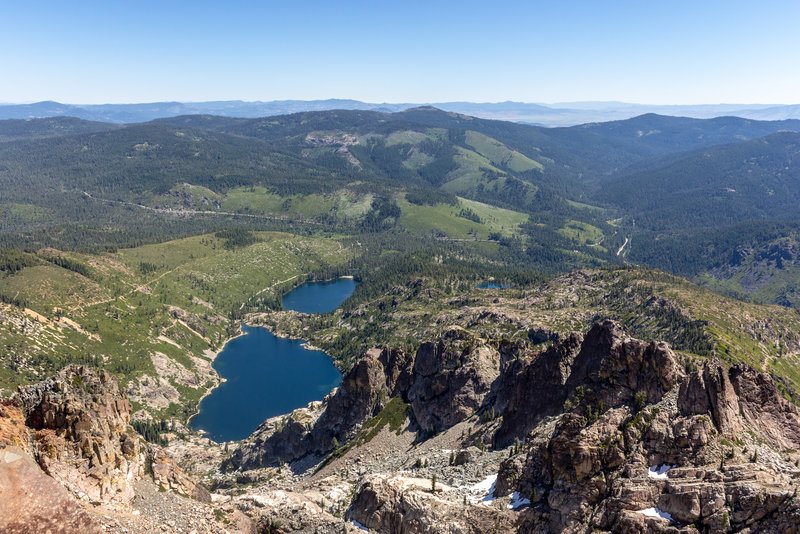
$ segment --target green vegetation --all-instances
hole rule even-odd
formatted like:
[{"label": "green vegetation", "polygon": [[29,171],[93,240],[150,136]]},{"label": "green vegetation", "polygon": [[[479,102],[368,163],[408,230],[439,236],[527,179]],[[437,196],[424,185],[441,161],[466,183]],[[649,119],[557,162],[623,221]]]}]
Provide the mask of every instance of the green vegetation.
[{"label": "green vegetation", "polygon": [[408,404],[404,403],[401,397],[397,396],[392,398],[377,415],[365,423],[360,431],[344,446],[340,448],[338,440],[334,437],[331,445],[333,450],[329,456],[323,461],[317,469],[317,471],[334,460],[341,457],[350,450],[363,445],[371,441],[384,428],[388,426],[390,431],[399,435],[402,429],[402,425],[406,420],[409,407]]},{"label": "green vegetation", "polygon": [[466,143],[476,151],[494,164],[516,172],[522,172],[535,169],[541,171],[544,167],[539,163],[518,152],[511,150],[498,141],[487,136],[471,130],[467,130],[465,139]]},{"label": "green vegetation", "polygon": [[147,441],[161,446],[165,446],[168,444],[168,440],[161,435],[169,431],[169,425],[163,420],[157,423],[153,422],[135,420],[131,422],[132,427]]},{"label": "green vegetation", "polygon": [[508,237],[519,234],[521,225],[529,219],[527,215],[477,202],[459,198],[456,205],[438,204],[433,206],[412,204],[402,199],[398,199],[397,204],[401,208],[400,225],[416,234],[463,239],[488,239],[490,233],[498,233]]},{"label": "green vegetation", "polygon": [[[186,418],[214,380],[208,351],[217,351],[249,313],[262,313],[260,321],[309,338],[346,368],[370,346],[387,342],[410,350],[448,324],[461,322],[492,339],[536,339],[534,325],[560,332],[582,330],[599,317],[614,317],[644,339],[665,339],[685,355],[686,366],[709,354],[769,370],[787,396],[796,397],[800,381],[796,316],[784,309],[734,301],[662,272],[620,266],[627,260],[665,269],[732,296],[792,306],[800,305],[797,155],[798,134],[777,131],[787,125],[727,118],[704,121],[647,116],[600,125],[550,129],[460,116],[426,107],[395,114],[355,111],[305,113],[260,119],[182,117],[123,127],[65,119],[20,122],[0,121],[0,305],[0,388],[35,381],[70,361],[103,366],[119,376],[134,402],[161,418]],[[324,279],[353,273],[360,283],[352,298],[336,313],[300,319],[280,315],[280,294],[307,279]],[[576,269],[593,269],[555,282],[551,278]],[[475,289],[488,280],[510,289]]]},{"label": "green vegetation", "polygon": [[398,261],[395,270],[376,273],[376,278],[386,280],[379,284],[366,279],[342,309],[327,316],[280,322],[280,312],[263,318],[264,322],[279,330],[300,332],[313,343],[345,363],[371,346],[386,344],[415,351],[420,340],[433,339],[449,325],[458,324],[488,340],[519,339],[540,343],[538,331],[542,328],[566,334],[573,331],[585,332],[596,320],[608,317],[622,322],[634,336],[647,340],[666,340],[681,354],[686,367],[691,369],[696,359],[715,355],[731,363],[743,362],[770,371],[784,393],[792,399],[800,399],[800,360],[800,317],[780,306],[765,306],[733,300],[666,273],[640,268],[603,269],[576,273],[545,282],[543,278],[516,279],[494,272],[493,279],[512,284],[509,289],[475,289],[482,272],[486,280],[491,271],[446,258],[440,263],[424,255],[416,255],[414,263]]},{"label": "green vegetation", "polygon": [[[0,278],[0,296],[13,304],[0,310],[0,343],[5,347],[0,386],[8,388],[51,373],[70,362],[100,365],[119,376],[132,398],[163,418],[188,418],[204,392],[216,382],[210,370],[210,351],[218,350],[227,338],[238,333],[238,320],[247,312],[270,308],[285,291],[319,269],[346,264],[352,253],[337,240],[299,237],[290,234],[237,231],[217,235],[205,235],[99,255],[72,253],[58,257],[52,250],[23,257],[30,265]],[[165,392],[165,399],[154,404],[139,398],[153,391]],[[84,274],[76,271],[76,265],[90,266]],[[45,261],[56,257],[63,258],[59,262]],[[232,240],[237,244],[232,248],[225,246]]]}]

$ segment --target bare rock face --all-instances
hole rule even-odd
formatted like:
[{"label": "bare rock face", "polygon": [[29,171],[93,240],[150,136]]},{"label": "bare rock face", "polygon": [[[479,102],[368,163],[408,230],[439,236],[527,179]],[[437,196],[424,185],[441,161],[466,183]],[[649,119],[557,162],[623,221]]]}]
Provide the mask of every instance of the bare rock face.
[{"label": "bare rock face", "polygon": [[29,440],[28,429],[25,423],[25,417],[20,408],[17,401],[10,399],[2,399],[0,402],[0,447],[13,446],[21,447],[29,452]]},{"label": "bare rock face", "polygon": [[[525,435],[545,417],[560,413],[567,398],[568,391],[565,384],[570,375],[572,365],[580,350],[583,336],[575,333],[562,342],[530,356],[528,365],[511,367],[502,375],[498,389],[496,404],[503,414],[503,422],[496,436],[496,444],[506,445],[516,438]],[[501,351],[505,356],[512,350],[517,353],[514,360],[518,362],[525,357],[518,352],[525,352],[523,347],[501,347]]]},{"label": "bare rock face", "polygon": [[[406,377],[408,365],[405,355],[400,352],[374,349],[368,351],[345,376],[339,388],[325,400],[325,409],[311,428],[291,415],[277,431],[265,428],[257,430],[222,466],[227,469],[250,469],[292,461],[310,454],[323,454],[332,450],[334,438],[342,443],[352,436],[360,425],[379,411],[389,396]],[[385,367],[382,360],[390,366]]]},{"label": "bare rock face", "polygon": [[310,454],[323,455],[333,450],[334,442],[344,443],[353,436],[362,424],[377,414],[391,397],[399,396],[410,403],[412,415],[420,428],[426,431],[437,431],[448,428],[470,416],[483,405],[499,375],[500,356],[496,349],[461,328],[451,327],[435,342],[423,344],[413,357],[400,350],[387,348],[369,350],[345,376],[339,388],[325,400],[325,409],[312,426],[292,416],[286,419],[277,431],[273,428],[260,428],[222,465],[226,469],[251,469],[295,460]]},{"label": "bare rock face", "polygon": [[730,368],[728,375],[738,398],[739,413],[750,426],[760,428],[763,435],[769,442],[778,447],[791,449],[800,444],[800,428],[797,408],[783,397],[770,377],[757,371],[746,365],[740,364]]},{"label": "bare rock face", "polygon": [[467,418],[482,406],[500,372],[500,356],[496,349],[459,327],[453,327],[444,332],[437,342],[423,343],[416,354],[413,371],[413,382],[408,392],[408,398],[415,418],[420,428],[432,433],[448,428]]},{"label": "bare rock face", "polygon": [[266,493],[242,498],[244,509],[257,510],[260,515],[256,528],[256,532],[263,534],[291,533],[306,534],[341,534],[347,531],[340,517],[335,517],[321,506],[319,501],[315,502],[307,495],[290,491],[275,490]]},{"label": "bare rock face", "polygon": [[608,320],[594,325],[585,337],[576,333],[548,349],[533,356],[528,364],[510,378],[504,377],[498,392],[497,402],[503,409],[503,422],[495,437],[496,444],[502,446],[524,436],[545,417],[561,414],[566,404],[582,403],[594,413],[599,408],[606,409],[634,403],[637,393],[642,402],[656,402],[676,384],[681,372],[674,355],[665,343],[648,343],[629,337],[618,323]]},{"label": "bare rock face", "polygon": [[[457,327],[449,329],[437,340],[423,344],[413,357],[400,351],[370,351],[348,374],[339,390],[326,401],[324,413],[312,423],[294,419],[259,443],[252,442],[242,448],[239,465],[249,466],[250,455],[279,451],[328,452],[332,436],[343,442],[394,395],[409,403],[411,419],[423,430],[445,430],[481,410],[500,409],[502,421],[480,425],[482,439],[494,430],[495,447],[513,444],[500,466],[493,493],[500,505],[475,504],[464,499],[462,484],[431,486],[433,481],[372,472],[358,482],[345,517],[378,532],[404,534],[426,532],[448,534],[487,532],[550,533],[618,532],[709,533],[734,532],[800,532],[800,506],[795,489],[800,481],[800,417],[796,407],[784,399],[770,378],[743,364],[731,367],[715,358],[703,362],[699,370],[687,374],[668,344],[636,340],[614,321],[602,321],[584,335],[571,334],[544,351],[535,351],[525,342],[500,342],[498,348]],[[441,473],[463,467],[453,454]],[[319,523],[319,533],[335,526]],[[445,432],[443,441],[455,438]]]},{"label": "bare rock face", "polygon": [[406,354],[404,350],[385,347],[380,353],[378,360],[383,366],[386,378],[386,386],[390,397],[405,394],[410,387],[413,379],[413,375],[414,355]]},{"label": "bare rock face", "polygon": [[98,534],[104,531],[99,526],[61,485],[52,478],[44,474],[32,458],[21,448],[13,446],[0,449],[0,532],[8,534],[25,534],[33,532],[48,532],[54,534],[68,534],[75,533]]},{"label": "bare rock face", "polygon": [[133,497],[133,479],[142,474],[143,462],[138,436],[129,425],[131,412],[131,404],[119,391],[116,380],[104,370],[96,370],[81,366],[69,366],[47,380],[34,385],[20,388],[17,397],[26,415],[27,426],[35,431],[34,435],[36,458],[43,470],[81,498],[101,502],[127,502]]},{"label": "bare rock face", "polygon": [[207,489],[197,483],[193,478],[189,476],[159,447],[153,447],[149,453],[150,455],[151,467],[154,480],[159,487],[170,490],[182,495],[193,498],[200,502],[211,503],[211,496]]},{"label": "bare rock face", "polygon": [[613,407],[632,402],[636,394],[643,395],[647,403],[655,402],[676,385],[681,373],[674,354],[666,343],[648,343],[629,337],[620,324],[607,320],[593,326],[587,334],[575,359],[566,386],[572,392],[579,386],[592,390],[595,402],[603,401],[605,407]]},{"label": "bare rock face", "polygon": [[[588,530],[623,532],[696,532],[691,524],[709,532],[731,532],[749,528],[751,532],[791,532],[800,528],[800,506],[793,497],[800,472],[795,464],[800,443],[800,418],[795,407],[782,398],[770,378],[744,365],[730,367],[712,358],[699,370],[686,376],[667,345],[630,339],[617,324],[604,321],[587,334],[565,380],[552,372],[554,383],[539,385],[545,388],[565,387],[568,393],[563,413],[543,422],[540,411],[531,411],[536,422],[525,437],[526,456],[506,459],[499,472],[496,496],[516,492],[529,496],[532,504],[521,512],[520,532],[584,532]],[[520,413],[510,412],[522,404],[512,399],[507,407],[517,429],[525,428]],[[527,371],[518,376],[531,377],[541,355],[533,358]],[[530,391],[536,391],[534,382],[527,382]]]},{"label": "bare rock face", "polygon": [[703,414],[710,413],[717,428],[727,436],[731,438],[742,430],[739,415],[739,399],[729,378],[727,366],[717,359],[713,359],[699,372],[692,373],[687,381],[682,384],[679,399],[679,408],[683,414]]},{"label": "bare rock face", "polygon": [[107,371],[73,365],[65,368],[54,376],[34,385],[20,388],[16,396],[2,403],[3,415],[0,419],[0,445],[23,443],[32,453],[41,469],[79,499],[92,502],[129,503],[134,495],[134,482],[145,474],[145,464],[150,467],[155,482],[164,488],[204,502],[211,502],[208,491],[187,475],[156,445],[146,444],[130,425],[131,406],[124,393],[119,390],[116,380]]},{"label": "bare rock face", "polygon": [[479,505],[470,505],[466,506],[461,503],[440,499],[425,487],[430,488],[430,481],[411,479],[397,476],[375,475],[364,479],[356,489],[347,517],[372,530],[388,534],[479,534],[489,532],[512,532],[516,530],[516,516],[503,513],[503,511]]}]

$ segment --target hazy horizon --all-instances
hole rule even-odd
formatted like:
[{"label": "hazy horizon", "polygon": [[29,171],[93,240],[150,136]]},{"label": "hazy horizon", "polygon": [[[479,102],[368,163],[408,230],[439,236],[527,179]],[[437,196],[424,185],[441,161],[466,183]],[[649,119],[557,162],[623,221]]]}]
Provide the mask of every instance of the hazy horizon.
[{"label": "hazy horizon", "polygon": [[800,71],[792,68],[800,41],[794,22],[800,18],[800,4],[789,0],[776,0],[765,7],[741,0],[698,2],[683,0],[662,4],[625,1],[604,3],[581,0],[559,3],[503,1],[490,5],[476,1],[381,3],[359,1],[290,3],[231,1],[222,9],[214,4],[144,0],[135,5],[108,3],[99,8],[95,3],[42,1],[35,4],[16,3],[6,7],[0,45],[9,52],[0,56],[0,69],[6,81],[0,88],[0,102],[17,103],[50,100],[86,105],[91,102],[116,103],[313,100],[336,98],[389,103],[424,102],[502,102],[549,103],[617,100],[645,105],[705,105],[709,102],[757,102],[766,106],[795,101],[800,91]]},{"label": "hazy horizon", "polygon": [[552,102],[536,101],[502,100],[488,100],[484,101],[447,99],[441,100],[412,101],[408,100],[390,101],[386,100],[370,101],[344,97],[331,97],[307,99],[294,98],[259,100],[247,100],[239,98],[204,100],[185,100],[177,99],[115,102],[107,101],[85,102],[72,102],[49,98],[39,100],[19,101],[0,101],[0,105],[28,105],[49,102],[73,106],[98,106],[111,105],[115,106],[152,104],[161,103],[200,104],[212,102],[236,102],[249,103],[296,102],[351,101],[374,105],[432,105],[446,103],[462,103],[486,105],[509,104],[538,105],[556,108],[563,108],[576,105],[621,105],[655,107],[737,106],[787,106],[800,105],[800,100],[793,102],[704,102],[684,104],[664,103],[665,102],[650,103],[615,100],[585,100]]}]

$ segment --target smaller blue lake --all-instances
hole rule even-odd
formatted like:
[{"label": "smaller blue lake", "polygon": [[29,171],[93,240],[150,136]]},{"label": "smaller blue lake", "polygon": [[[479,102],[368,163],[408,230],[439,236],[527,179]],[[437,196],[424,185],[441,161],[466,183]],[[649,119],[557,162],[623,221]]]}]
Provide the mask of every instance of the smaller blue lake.
[{"label": "smaller blue lake", "polygon": [[[204,431],[213,440],[219,442],[244,439],[252,433],[265,419],[290,412],[322,398],[341,383],[342,375],[325,352],[303,348],[303,340],[290,340],[277,337],[266,328],[243,325],[243,335],[229,341],[214,361],[213,368],[226,380],[201,401],[198,412],[189,422],[191,428]],[[304,284],[286,295],[283,300],[283,308],[308,313],[325,313],[335,310],[356,289],[353,279],[341,278],[330,282]]]},{"label": "smaller blue lake", "polygon": [[504,283],[486,282],[476,286],[479,289],[500,289],[511,288],[510,284]]},{"label": "smaller blue lake", "polygon": [[339,278],[331,281],[321,282],[308,282],[296,288],[285,295],[282,300],[283,309],[296,311],[304,313],[314,313],[318,314],[332,312],[342,304],[354,291],[356,284],[352,278]]}]

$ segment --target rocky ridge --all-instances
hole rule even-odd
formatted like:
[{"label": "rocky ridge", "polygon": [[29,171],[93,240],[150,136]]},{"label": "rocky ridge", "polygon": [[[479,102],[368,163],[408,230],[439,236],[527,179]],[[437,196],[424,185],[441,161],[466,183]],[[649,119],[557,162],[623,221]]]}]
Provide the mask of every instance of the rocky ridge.
[{"label": "rocky ridge", "polygon": [[[211,502],[211,495],[196,479],[183,471],[160,447],[145,442],[130,426],[131,405],[113,377],[107,371],[72,365],[38,384],[20,388],[17,394],[3,401],[0,416],[0,476],[4,504],[14,509],[30,511],[24,518],[9,514],[0,519],[0,531],[22,532],[40,529],[61,532],[138,531],[136,525],[149,522],[153,518],[141,518],[137,507],[143,504],[141,486],[148,483],[163,492],[189,497],[182,506],[190,510]],[[214,513],[209,510],[211,520],[202,531],[211,532],[224,530],[215,526]],[[32,501],[30,496],[41,491],[42,499]],[[167,524],[162,531],[177,532]],[[125,521],[111,520],[112,515],[122,517]],[[165,497],[157,496],[149,501],[163,501]]]},{"label": "rocky ridge", "polygon": [[[488,340],[460,327],[450,327],[412,353],[387,347],[368,351],[346,375],[340,387],[321,402],[266,422],[223,461],[224,470],[211,475],[214,494],[210,495],[175,464],[163,450],[139,441],[127,425],[131,407],[108,373],[74,366],[2,403],[0,443],[26,451],[69,491],[66,495],[76,507],[64,521],[90,521],[89,527],[115,531],[223,532],[232,531],[331,533],[370,531],[385,534],[515,532],[796,532],[800,526],[800,507],[795,498],[800,476],[800,416],[769,376],[743,364],[731,365],[714,358],[702,359],[676,354],[667,343],[636,340],[618,323],[606,319],[585,332],[562,336],[542,350],[525,341]],[[207,446],[202,439],[182,445],[182,458]]]},{"label": "rocky ridge", "polygon": [[[321,518],[286,530],[307,532],[309,523],[336,530],[331,510],[340,510],[348,521],[380,533],[557,532],[748,532],[790,532],[800,527],[800,507],[794,498],[800,477],[800,417],[795,406],[783,398],[771,378],[743,364],[731,366],[717,359],[693,360],[675,354],[667,343],[637,341],[618,323],[603,320],[584,334],[573,333],[541,351],[524,342],[491,342],[459,328],[451,328],[412,355],[386,349],[370,351],[346,376],[341,388],[316,409],[321,415],[298,432],[300,442],[321,444],[318,448],[281,461],[291,462],[293,474],[288,480],[278,476],[252,490],[274,506],[260,512],[272,522],[293,515],[275,500],[275,486],[292,487],[295,504],[304,500],[309,516]],[[241,469],[278,463],[270,447],[286,437],[287,427],[248,440],[228,459],[227,467]],[[361,439],[353,449],[343,445],[353,436],[363,436],[393,393],[409,404],[402,433],[381,432],[372,444]],[[330,479],[350,482],[352,496],[310,512],[321,483],[335,485]],[[318,473],[311,468],[330,451],[336,452]],[[278,473],[281,468],[260,468],[245,474]],[[323,437],[327,434],[343,444],[336,451]],[[261,463],[249,464],[260,453]]]},{"label": "rocky ridge", "polygon": [[369,350],[344,377],[341,386],[324,400],[322,413],[314,421],[308,410],[296,411],[284,420],[280,426],[262,425],[222,466],[228,469],[249,469],[298,460],[308,455],[315,455],[320,458],[333,450],[335,445],[347,442],[366,421],[380,412],[386,406],[388,398],[399,397],[409,405],[417,426],[430,434],[446,429],[474,414],[483,404],[499,374],[500,356],[496,349],[480,338],[459,327],[451,327],[435,342],[423,343],[414,356],[401,350],[388,348]]}]

